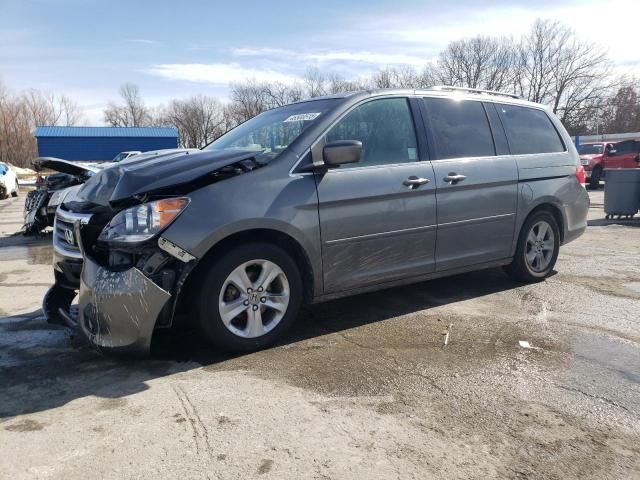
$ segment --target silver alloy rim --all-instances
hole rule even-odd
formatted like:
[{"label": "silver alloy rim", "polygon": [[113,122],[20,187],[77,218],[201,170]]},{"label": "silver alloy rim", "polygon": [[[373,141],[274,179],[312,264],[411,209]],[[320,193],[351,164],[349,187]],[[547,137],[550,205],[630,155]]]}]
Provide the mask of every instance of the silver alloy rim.
[{"label": "silver alloy rim", "polygon": [[255,338],[265,335],[278,325],[286,313],[289,302],[290,292],[289,284],[286,276],[281,268],[273,262],[262,259],[256,259],[244,263],[233,270],[223,284],[219,297],[219,312],[221,320],[228,330],[241,338]]},{"label": "silver alloy rim", "polygon": [[526,242],[525,257],[527,263],[530,269],[537,273],[545,271],[551,263],[553,257],[555,246],[555,242],[553,230],[549,224],[545,221],[538,221],[529,231]]}]

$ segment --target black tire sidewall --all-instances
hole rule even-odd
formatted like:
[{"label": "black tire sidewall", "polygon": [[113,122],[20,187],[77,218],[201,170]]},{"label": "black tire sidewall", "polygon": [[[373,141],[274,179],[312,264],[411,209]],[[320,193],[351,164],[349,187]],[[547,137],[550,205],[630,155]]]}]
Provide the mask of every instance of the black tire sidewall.
[{"label": "black tire sidewall", "polygon": [[[295,319],[299,311],[303,294],[301,274],[297,265],[291,256],[278,246],[268,243],[257,242],[243,244],[223,254],[218,258],[210,260],[204,267],[199,277],[200,285],[196,288],[194,301],[196,308],[196,325],[211,343],[222,349],[231,352],[238,353],[255,351],[269,346],[288,329]],[[280,267],[286,275],[290,290],[289,304],[285,315],[277,326],[265,335],[257,338],[244,338],[237,336],[227,329],[221,319],[218,308],[218,303],[220,292],[225,281],[230,273],[241,264],[254,259],[262,259],[271,261]]]},{"label": "black tire sidewall", "polygon": [[[518,244],[514,260],[510,267],[511,273],[521,280],[527,282],[538,282],[544,280],[553,270],[559,253],[560,241],[560,233],[558,224],[554,216],[550,213],[546,211],[539,211],[530,216],[526,221],[521,230],[518,241]],[[531,269],[526,261],[526,245],[527,237],[532,227],[540,221],[544,221],[549,224],[552,229],[554,236],[554,252],[549,266],[543,272],[536,272]]]}]

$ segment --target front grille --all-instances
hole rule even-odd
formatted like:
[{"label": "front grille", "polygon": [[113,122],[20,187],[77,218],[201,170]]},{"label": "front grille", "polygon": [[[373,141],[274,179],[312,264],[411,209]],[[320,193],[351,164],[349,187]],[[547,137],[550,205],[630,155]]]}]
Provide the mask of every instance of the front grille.
[{"label": "front grille", "polygon": [[58,242],[65,242],[65,248],[79,252],[79,248],[75,236],[74,230],[74,226],[72,223],[56,218],[55,225],[54,234]]},{"label": "front grille", "polygon": [[58,208],[54,223],[54,230],[53,241],[54,249],[61,255],[74,258],[82,258],[81,253],[75,233],[75,223],[79,222],[84,225],[91,219],[91,214],[78,214]]},{"label": "front grille", "polygon": [[46,191],[38,190],[35,190],[28,192],[25,201],[25,215],[32,211],[32,210],[40,208],[41,204],[43,204],[47,196],[48,195]]}]

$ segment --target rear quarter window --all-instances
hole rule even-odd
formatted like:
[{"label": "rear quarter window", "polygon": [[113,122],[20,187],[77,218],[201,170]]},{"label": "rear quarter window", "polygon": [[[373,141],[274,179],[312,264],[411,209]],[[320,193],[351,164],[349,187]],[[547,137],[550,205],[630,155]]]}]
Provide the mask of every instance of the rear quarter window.
[{"label": "rear quarter window", "polygon": [[626,154],[634,152],[634,143],[636,143],[632,140],[628,140],[630,141],[626,141],[620,142],[614,145],[614,149],[616,150],[616,154],[620,155],[621,154]]},{"label": "rear quarter window", "polygon": [[426,98],[424,100],[434,138],[435,159],[494,156],[495,152],[493,140],[487,117],[482,103],[474,101],[458,100],[446,98]]},{"label": "rear quarter window", "polygon": [[564,152],[566,149],[555,127],[546,113],[542,110],[526,107],[502,104],[495,104],[501,117],[512,154],[525,154],[548,153]]}]

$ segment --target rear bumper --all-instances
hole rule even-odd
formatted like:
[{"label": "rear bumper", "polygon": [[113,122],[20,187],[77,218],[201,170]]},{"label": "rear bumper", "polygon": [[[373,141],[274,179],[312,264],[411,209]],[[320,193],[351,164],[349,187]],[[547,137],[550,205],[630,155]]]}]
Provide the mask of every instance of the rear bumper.
[{"label": "rear bumper", "polygon": [[590,199],[589,195],[584,187],[579,185],[574,182],[571,189],[573,196],[566,195],[563,214],[564,220],[563,245],[572,242],[583,234],[587,227],[587,218],[590,206]]},{"label": "rear bumper", "polygon": [[91,258],[85,257],[80,284],[79,307],[79,327],[92,344],[100,349],[137,355],[145,355],[149,353],[152,334],[158,317],[171,295],[157,285],[135,267],[124,271],[111,271],[94,262]]}]

